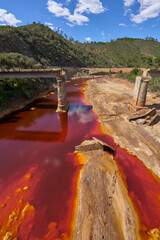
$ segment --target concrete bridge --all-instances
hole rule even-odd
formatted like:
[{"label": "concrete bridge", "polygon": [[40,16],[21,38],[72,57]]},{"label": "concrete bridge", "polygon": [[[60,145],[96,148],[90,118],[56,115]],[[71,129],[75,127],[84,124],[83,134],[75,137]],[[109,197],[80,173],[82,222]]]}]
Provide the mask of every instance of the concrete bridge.
[{"label": "concrete bridge", "polygon": [[145,105],[149,81],[150,81],[153,79],[151,78],[160,77],[160,69],[145,69],[143,72],[142,77],[138,76],[137,75],[134,89],[133,100],[133,104],[138,107],[144,107]]},{"label": "concrete bridge", "polygon": [[66,112],[68,109],[68,104],[66,95],[65,76],[62,69],[23,69],[24,70],[16,71],[0,71],[0,78],[21,78],[19,79],[26,78],[53,78],[53,82],[57,82],[58,86],[58,101],[57,112]]}]

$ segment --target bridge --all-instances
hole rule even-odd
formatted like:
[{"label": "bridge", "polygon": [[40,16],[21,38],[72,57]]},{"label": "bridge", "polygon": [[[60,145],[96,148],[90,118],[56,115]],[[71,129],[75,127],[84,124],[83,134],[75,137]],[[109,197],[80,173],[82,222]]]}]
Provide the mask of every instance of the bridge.
[{"label": "bridge", "polygon": [[57,91],[58,89],[58,101],[57,112],[66,112],[68,109],[68,104],[66,95],[65,76],[65,75],[62,69],[25,69],[17,71],[13,70],[5,71],[0,71],[0,78],[20,78],[18,79],[27,78],[53,78],[53,82],[56,82],[58,86]]},{"label": "bridge", "polygon": [[138,76],[137,75],[134,89],[133,98],[133,104],[137,107],[144,107],[145,105],[149,81],[150,81],[153,79],[151,78],[160,77],[160,69],[145,69],[143,72],[142,76]]}]

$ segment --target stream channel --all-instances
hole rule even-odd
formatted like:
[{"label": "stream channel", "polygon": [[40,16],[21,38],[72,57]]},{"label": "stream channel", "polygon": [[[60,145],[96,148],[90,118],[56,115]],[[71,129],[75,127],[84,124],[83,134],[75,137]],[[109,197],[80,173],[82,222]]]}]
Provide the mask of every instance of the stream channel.
[{"label": "stream channel", "polygon": [[57,95],[56,91],[43,98],[37,100],[29,107],[13,114],[0,122],[0,218],[0,239],[41,240],[50,239],[71,239],[77,194],[76,191],[79,173],[82,166],[79,164],[74,152],[76,144],[78,145],[86,139],[90,139],[94,136],[106,142],[116,149],[115,159],[119,167],[120,172],[139,218],[141,230],[146,231],[149,229],[160,226],[160,186],[159,181],[154,174],[145,168],[141,161],[116,145],[111,137],[105,135],[90,105],[87,105],[83,91],[86,83],[79,80],[73,80],[67,83],[67,96],[70,107],[68,113],[56,113],[57,103]]}]

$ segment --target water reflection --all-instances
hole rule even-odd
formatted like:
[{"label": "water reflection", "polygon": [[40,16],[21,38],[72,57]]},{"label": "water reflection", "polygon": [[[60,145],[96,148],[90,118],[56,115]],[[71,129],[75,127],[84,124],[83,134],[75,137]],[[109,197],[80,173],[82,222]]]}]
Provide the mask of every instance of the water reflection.
[{"label": "water reflection", "polygon": [[[32,111],[29,118],[27,118],[28,120],[27,122],[19,121],[21,118],[16,116],[16,118],[14,115],[8,119],[7,123],[13,123],[7,127],[7,131],[2,129],[0,132],[0,139],[17,140],[30,141],[34,141],[53,142],[64,142],[66,138],[68,131],[68,112],[60,113],[58,113],[58,115],[60,123],[61,130],[60,132],[44,131],[36,131],[32,130],[30,131],[25,128],[31,126],[35,123],[35,120],[40,117],[38,116],[40,115],[34,114],[34,111]],[[24,130],[20,130],[20,128],[25,126]],[[1,125],[5,123],[1,122]],[[45,109],[49,109],[47,108],[42,108]],[[53,120],[53,124],[54,126],[54,122]]]},{"label": "water reflection", "polygon": [[78,119],[78,122],[84,124],[84,125],[88,123],[93,121],[95,117],[94,116],[92,112],[91,113],[92,107],[93,106],[87,105],[71,105],[69,108],[69,117],[76,117],[77,115]]},{"label": "water reflection", "polygon": [[92,110],[93,107],[90,105],[70,105],[69,108],[69,112],[81,112],[84,111],[82,112]]},{"label": "water reflection", "polygon": [[[95,118],[90,106],[85,106],[82,94],[80,92],[80,86],[77,85],[73,87],[69,85],[67,89],[69,95],[68,99],[71,106],[68,113],[56,113],[57,98],[56,93],[47,97],[34,102],[34,104],[26,109],[12,115],[0,123],[0,182],[0,191],[1,195],[0,202],[5,208],[0,208],[0,220],[2,230],[8,228],[8,231],[14,231],[15,236],[24,240],[30,239],[45,240],[50,235],[50,239],[61,238],[61,234],[66,232],[70,235],[71,229],[71,222],[77,175],[80,168],[76,160],[74,153],[75,145],[79,145],[84,139],[94,135],[95,136],[99,128],[95,122]],[[7,220],[14,210],[16,213],[17,222],[13,220],[12,224],[15,230],[10,230],[7,226]],[[28,211],[25,219],[21,219],[22,213],[27,203],[29,203]],[[0,240],[5,236],[0,232]]]}]

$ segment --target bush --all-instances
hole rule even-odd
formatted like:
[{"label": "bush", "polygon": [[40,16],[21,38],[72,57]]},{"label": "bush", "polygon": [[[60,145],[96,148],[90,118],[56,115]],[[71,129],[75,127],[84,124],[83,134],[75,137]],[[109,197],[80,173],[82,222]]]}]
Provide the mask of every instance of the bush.
[{"label": "bush", "polygon": [[155,92],[159,94],[158,95],[160,94],[160,78],[152,78],[152,79],[149,83],[149,88],[151,92]]},{"label": "bush", "polygon": [[34,68],[34,66],[36,63],[36,61],[32,58],[30,58],[24,55],[17,53],[13,53],[14,52],[10,53],[6,53],[0,54],[0,62],[1,70],[15,68],[21,68],[25,69],[30,68]]},{"label": "bush", "polygon": [[118,78],[127,79],[131,82],[135,82],[136,76],[141,76],[142,75],[142,71],[140,69],[136,68],[134,68],[131,72],[127,73],[120,73],[115,76]]},{"label": "bush", "polygon": [[39,93],[37,92],[41,92],[43,90],[48,89],[49,84],[54,80],[51,79],[13,79],[11,78],[7,79],[1,79],[0,82],[0,106],[8,104],[13,98],[13,100],[22,99],[31,99]]}]

